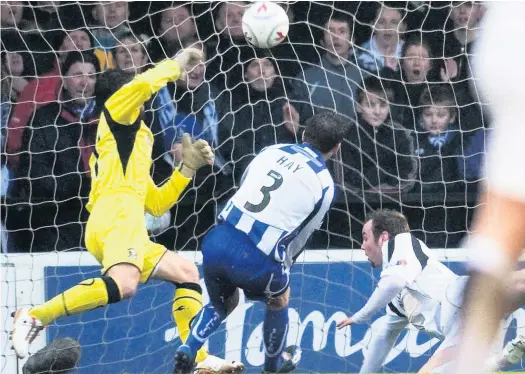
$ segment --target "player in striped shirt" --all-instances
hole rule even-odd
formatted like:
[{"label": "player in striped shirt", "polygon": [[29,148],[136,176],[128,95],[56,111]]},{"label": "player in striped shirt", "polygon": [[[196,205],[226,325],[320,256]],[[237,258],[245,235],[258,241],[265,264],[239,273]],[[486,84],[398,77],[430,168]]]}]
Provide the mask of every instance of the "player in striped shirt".
[{"label": "player in striped shirt", "polygon": [[[400,333],[410,324],[417,329],[441,340],[440,346],[419,372],[426,373],[445,372],[457,357],[457,346],[459,339],[460,317],[463,290],[469,277],[457,275],[439,261],[429,248],[421,241],[411,234],[406,217],[399,212],[388,210],[378,210],[368,216],[362,230],[363,240],[362,247],[373,267],[382,267],[380,280],[376,289],[364,307],[349,318],[339,323],[338,328],[366,322],[380,310],[386,307],[386,315],[374,325],[360,373],[379,372],[388,354],[394,345]],[[519,336],[506,346],[502,353],[485,361],[485,366],[493,370],[497,370],[520,361],[525,355],[525,337]],[[515,274],[519,284],[525,282],[525,273],[521,271]],[[516,302],[523,301],[523,290],[516,294]],[[514,308],[520,307],[518,303]]]},{"label": "player in striped shirt", "polygon": [[321,113],[308,120],[305,127],[302,144],[280,144],[264,148],[250,164],[244,174],[240,188],[219,215],[220,223],[207,234],[202,245],[204,279],[211,300],[196,317],[190,336],[184,345],[177,350],[175,367],[177,373],[188,373],[192,370],[195,354],[237,305],[239,288],[243,289],[247,298],[266,302],[266,312],[263,328],[265,351],[264,371],[268,373],[291,372],[300,360],[301,352],[298,347],[292,346],[285,349],[288,326],[288,313],[290,269],[295,260],[303,250],[307,240],[314,230],[318,229],[334,198],[334,183],[325,163],[338,149],[347,131],[347,123],[335,113]]}]

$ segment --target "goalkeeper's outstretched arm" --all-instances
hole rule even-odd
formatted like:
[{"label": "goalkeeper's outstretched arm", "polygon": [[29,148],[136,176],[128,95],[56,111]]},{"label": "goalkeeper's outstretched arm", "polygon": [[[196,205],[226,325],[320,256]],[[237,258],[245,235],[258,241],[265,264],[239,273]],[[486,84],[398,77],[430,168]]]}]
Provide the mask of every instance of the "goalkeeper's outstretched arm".
[{"label": "goalkeeper's outstretched arm", "polygon": [[202,52],[194,48],[185,48],[173,59],[166,59],[147,71],[138,75],[130,82],[125,85],[112,95],[105,103],[105,107],[113,120],[122,125],[130,125],[136,122],[140,114],[141,109],[144,103],[149,100],[152,96],[169,82],[186,78],[185,68],[195,64],[203,58]]},{"label": "goalkeeper's outstretched arm", "polygon": [[122,87],[109,98],[105,104],[105,107],[113,120],[122,125],[129,125],[135,123],[139,116],[142,107],[152,96],[155,93],[171,81],[177,80],[181,75],[181,68],[179,62],[172,60],[164,60],[155,67],[143,73],[138,75],[130,82]]}]

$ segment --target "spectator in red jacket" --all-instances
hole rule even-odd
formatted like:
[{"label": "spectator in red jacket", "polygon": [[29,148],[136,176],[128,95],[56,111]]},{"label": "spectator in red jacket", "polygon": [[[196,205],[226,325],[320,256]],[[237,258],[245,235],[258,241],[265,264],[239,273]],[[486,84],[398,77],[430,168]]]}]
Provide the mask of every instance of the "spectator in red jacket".
[{"label": "spectator in red jacket", "polygon": [[60,32],[56,37],[55,42],[58,58],[55,68],[50,72],[28,83],[20,93],[18,97],[17,103],[14,107],[12,113],[8,126],[8,132],[6,150],[9,165],[13,170],[18,166],[20,149],[22,144],[22,135],[28,123],[32,121],[34,112],[41,106],[57,101],[59,90],[62,83],[62,78],[59,67],[65,60],[70,51],[87,50],[93,47],[93,40],[91,34],[85,29],[80,29],[67,32]]},{"label": "spectator in red jacket", "polygon": [[75,249],[82,246],[83,240],[82,235],[87,213],[84,208],[90,188],[89,161],[93,148],[96,132],[97,110],[94,95],[96,76],[100,71],[98,59],[92,52],[76,52],[69,53],[62,67],[64,74],[63,80],[57,101],[46,104],[36,110],[31,126],[25,128],[22,143],[19,166],[11,195],[18,201],[16,214],[9,214],[7,225],[13,229],[13,225],[17,226],[14,240],[16,249],[20,250],[45,251]]}]

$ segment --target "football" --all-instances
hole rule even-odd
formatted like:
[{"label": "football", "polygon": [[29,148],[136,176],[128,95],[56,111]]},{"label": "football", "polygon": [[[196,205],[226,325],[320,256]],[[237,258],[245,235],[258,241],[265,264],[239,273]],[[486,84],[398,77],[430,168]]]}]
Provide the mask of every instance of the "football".
[{"label": "football", "polygon": [[279,44],[287,37],[289,29],[289,19],[284,9],[279,5],[273,2],[266,1],[252,3],[245,12],[242,19],[242,27],[246,40],[251,44],[260,48],[270,48]]}]

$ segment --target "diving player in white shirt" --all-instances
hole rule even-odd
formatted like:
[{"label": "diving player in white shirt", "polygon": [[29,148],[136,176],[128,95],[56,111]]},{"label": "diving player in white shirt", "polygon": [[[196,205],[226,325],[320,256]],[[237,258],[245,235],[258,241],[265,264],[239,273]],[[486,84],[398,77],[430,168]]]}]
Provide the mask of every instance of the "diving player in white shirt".
[{"label": "diving player in white shirt", "polygon": [[[525,23],[523,19],[525,12],[525,2],[502,2],[488,3],[473,60],[476,89],[484,95],[493,115],[493,129],[486,160],[486,178],[480,206],[477,210],[472,229],[473,234],[468,244],[473,256],[470,281],[465,295],[464,326],[460,347],[460,355],[455,373],[483,373],[481,363],[487,355],[498,330],[499,323],[506,306],[504,287],[525,246],[525,168],[523,164],[525,153],[523,142],[525,138],[525,112],[523,106],[525,99],[525,76],[522,71],[525,54],[521,45],[525,37]],[[509,51],[514,51],[510,59]]]},{"label": "diving player in white shirt", "polygon": [[280,144],[264,148],[250,164],[244,174],[241,186],[219,215],[220,223],[207,234],[202,244],[204,277],[210,301],[195,318],[189,338],[177,351],[175,359],[175,374],[188,373],[192,370],[196,353],[238,303],[237,293],[239,288],[243,289],[247,298],[266,302],[266,312],[263,327],[263,338],[265,349],[264,373],[283,373],[292,371],[298,364],[301,354],[300,348],[293,345],[285,350],[288,327],[288,313],[290,269],[296,259],[303,250],[307,240],[314,230],[318,229],[333,200],[334,194],[334,183],[325,163],[339,148],[348,128],[346,121],[334,113],[319,113],[306,122],[301,144]]},{"label": "diving player in white shirt", "polygon": [[[337,324],[339,329],[349,325],[366,322],[380,310],[386,307],[387,316],[375,324],[360,373],[371,373],[379,371],[402,330],[410,324],[422,331],[442,341],[439,348],[419,372],[443,372],[456,358],[456,348],[459,338],[461,304],[463,291],[468,277],[457,275],[440,262],[424,243],[411,234],[405,215],[398,212],[389,210],[378,210],[368,216],[362,231],[363,239],[362,248],[374,267],[382,266],[380,280],[376,289],[365,306],[351,317]],[[525,337],[518,337],[507,344],[502,354],[487,361],[485,365],[494,371],[520,361],[525,356]],[[525,272],[516,272],[522,283],[525,278]]]}]

